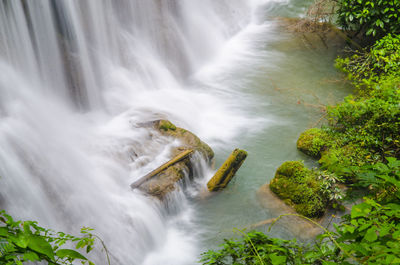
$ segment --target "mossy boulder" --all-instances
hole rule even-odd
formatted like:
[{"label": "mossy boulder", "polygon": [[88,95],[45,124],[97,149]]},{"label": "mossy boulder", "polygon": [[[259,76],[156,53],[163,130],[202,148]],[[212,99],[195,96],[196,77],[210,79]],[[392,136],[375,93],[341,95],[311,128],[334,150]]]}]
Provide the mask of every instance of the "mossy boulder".
[{"label": "mossy boulder", "polygon": [[322,216],[328,207],[328,199],[322,190],[322,183],[318,178],[320,172],[307,169],[301,161],[289,161],[283,163],[277,170],[275,176],[270,183],[270,189],[281,199],[287,204],[293,207],[298,213],[311,218],[317,218]]},{"label": "mossy boulder", "polygon": [[[140,181],[139,185],[132,184],[131,188],[137,188],[149,195],[153,196],[161,200],[165,198],[167,194],[175,190],[179,187],[178,182],[193,178],[192,164],[190,160],[191,153],[190,155],[186,156],[175,163],[169,165],[147,179],[146,177],[145,181]],[[173,159],[170,160],[172,161],[177,158],[181,154],[185,152],[191,151],[190,153],[197,151],[200,153],[211,163],[214,156],[213,150],[205,143],[192,133],[182,128],[176,127],[174,124],[167,120],[157,120],[154,121],[138,124],[140,126],[153,128],[160,132],[163,135],[172,137],[180,140],[182,144],[173,150],[172,155]]]},{"label": "mossy boulder", "polygon": [[297,141],[297,148],[306,154],[315,158],[320,158],[323,152],[329,148],[332,144],[333,139],[327,132],[321,129],[315,128],[307,130],[301,134]]}]

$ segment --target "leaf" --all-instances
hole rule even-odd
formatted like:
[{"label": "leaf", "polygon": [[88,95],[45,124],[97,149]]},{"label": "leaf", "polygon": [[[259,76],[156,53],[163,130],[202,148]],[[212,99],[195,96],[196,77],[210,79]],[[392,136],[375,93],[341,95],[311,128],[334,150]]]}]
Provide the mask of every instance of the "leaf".
[{"label": "leaf", "polygon": [[15,243],[17,246],[25,249],[28,245],[30,238],[28,235],[21,233],[20,233],[16,236],[11,236],[9,237],[13,243]]},{"label": "leaf", "polygon": [[351,212],[351,218],[364,217],[370,212],[372,207],[369,204],[365,203],[361,203],[361,204],[353,206]]},{"label": "leaf", "polygon": [[8,235],[8,231],[7,227],[0,227],[0,236],[4,236],[7,237]]},{"label": "leaf", "polygon": [[47,241],[42,238],[38,236],[31,236],[28,245],[28,247],[31,249],[35,251],[45,255],[51,259],[52,260],[54,260],[54,254],[53,250],[51,246]]},{"label": "leaf", "polygon": [[376,228],[375,227],[371,227],[373,228],[368,229],[366,235],[365,233],[364,239],[368,241],[368,242],[372,242],[377,240],[378,237],[376,232]]},{"label": "leaf", "polygon": [[286,262],[286,257],[284,256],[279,256],[275,253],[271,254],[269,256],[271,260],[271,263],[274,265],[285,264]]},{"label": "leaf", "polygon": [[30,252],[27,252],[23,255],[23,259],[27,261],[33,261],[31,262],[40,261],[40,259],[38,255],[34,252],[28,251]]},{"label": "leaf", "polygon": [[56,255],[61,258],[70,257],[68,258],[76,259],[87,260],[87,258],[78,252],[74,250],[70,249],[61,249],[56,252]]}]

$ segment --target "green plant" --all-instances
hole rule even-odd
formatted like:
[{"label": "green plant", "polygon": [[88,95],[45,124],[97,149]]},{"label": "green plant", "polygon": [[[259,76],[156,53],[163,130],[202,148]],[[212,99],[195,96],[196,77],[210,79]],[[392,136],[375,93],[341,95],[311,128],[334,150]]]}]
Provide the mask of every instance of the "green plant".
[{"label": "green plant", "polygon": [[355,98],[351,96],[347,97],[344,102],[334,107],[328,108],[328,113],[331,126],[338,132],[342,133],[342,139],[346,142],[354,143],[374,154],[378,154],[382,157],[389,156],[398,157],[400,154],[400,123],[400,94],[398,88],[384,84],[371,91],[368,97]]},{"label": "green plant", "polygon": [[352,55],[350,57],[338,58],[336,60],[336,67],[346,73],[347,73],[349,79],[353,81],[353,84],[357,87],[365,89],[373,89],[376,84],[381,83],[381,80],[391,79],[400,75],[400,35],[394,35],[388,34],[388,35],[376,41],[374,45],[368,51],[352,51]]},{"label": "green plant", "polygon": [[[344,217],[344,221],[341,225],[336,225],[336,232],[335,237],[337,242],[360,263],[365,264],[396,264],[400,263],[400,250],[398,247],[400,240],[400,227],[399,223],[400,217],[400,204],[392,203],[385,205],[381,205],[371,199],[366,198],[366,202],[353,206],[351,214]],[[325,234],[320,237],[326,237]]]},{"label": "green plant", "polygon": [[303,218],[320,228],[323,233],[318,236],[313,244],[306,244],[291,240],[284,240],[270,237],[260,232],[250,232],[240,239],[234,240],[226,240],[218,251],[210,250],[202,255],[201,263],[205,265],[229,265],[272,264],[313,264],[317,265],[324,264],[328,265],[341,264],[400,264],[400,250],[398,246],[400,239],[400,206],[397,202],[382,205],[371,199],[365,198],[365,202],[353,206],[350,214],[343,217],[343,222],[335,226],[335,231],[330,231],[313,220],[306,217],[294,214],[285,214],[275,219],[270,228],[284,216],[295,216]]},{"label": "green plant", "polygon": [[392,202],[396,201],[400,202],[400,161],[393,157],[389,157],[386,164],[381,162],[371,165],[366,165],[362,167],[352,169],[355,173],[358,179],[358,183],[354,184],[360,187],[367,188],[375,194],[375,198],[379,201],[388,202]]},{"label": "green plant", "polygon": [[82,237],[77,237],[60,232],[56,232],[39,226],[35,221],[14,221],[12,217],[1,210],[0,213],[0,264],[11,265],[15,264],[20,265],[27,261],[35,262],[44,261],[50,264],[56,265],[63,264],[75,264],[75,261],[79,261],[83,264],[87,263],[93,265],[93,263],[80,253],[75,250],[61,247],[65,245],[75,245],[75,249],[84,249],[88,254],[93,248],[96,236],[91,233],[92,229],[88,228],[81,228]]},{"label": "green plant", "polygon": [[220,246],[220,250],[216,251],[212,250],[202,254],[201,262],[205,265],[225,265],[229,264],[242,265],[258,265],[271,264],[275,265],[282,264],[303,264],[307,258],[304,256],[305,252],[303,245],[298,243],[296,240],[284,240],[270,237],[260,232],[252,232],[245,234],[243,238],[235,240],[224,240],[225,242]]},{"label": "green plant", "polygon": [[377,1],[371,0],[337,0],[337,7],[338,23],[346,29],[365,32],[366,35],[378,36],[382,34],[391,33],[398,33],[400,30],[400,2],[397,0],[381,0]]}]

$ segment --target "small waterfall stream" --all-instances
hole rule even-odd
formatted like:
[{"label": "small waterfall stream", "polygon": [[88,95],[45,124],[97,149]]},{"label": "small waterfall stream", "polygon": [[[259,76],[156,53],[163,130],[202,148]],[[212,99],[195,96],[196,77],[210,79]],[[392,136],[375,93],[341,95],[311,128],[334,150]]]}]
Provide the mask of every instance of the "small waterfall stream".
[{"label": "small waterfall stream", "polygon": [[[256,6],[269,1],[223,0],[219,1],[159,0],[72,0],[68,1],[42,0],[1,0],[0,5],[0,206],[17,218],[38,220],[40,224],[59,230],[74,232],[81,226],[92,226],[107,244],[115,264],[194,264],[198,257],[198,236],[203,231],[192,222],[195,212],[188,200],[202,189],[195,185],[184,192],[177,192],[170,197],[167,206],[129,189],[129,184],[167,160],[171,149],[179,143],[150,130],[138,127],[137,123],[162,118],[166,118],[183,127],[191,130],[214,147],[235,137],[240,130],[253,122],[236,105],[241,95],[226,88],[210,84],[204,67],[219,55],[229,39],[249,24]],[[195,162],[200,185],[210,170],[200,158]],[[100,264],[105,264],[100,254],[92,258]]]}]

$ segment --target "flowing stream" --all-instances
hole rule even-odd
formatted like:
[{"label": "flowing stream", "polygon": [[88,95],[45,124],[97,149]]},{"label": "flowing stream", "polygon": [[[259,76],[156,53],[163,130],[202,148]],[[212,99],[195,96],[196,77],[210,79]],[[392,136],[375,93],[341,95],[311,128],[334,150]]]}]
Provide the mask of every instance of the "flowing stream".
[{"label": "flowing stream", "polygon": [[[1,0],[0,5],[0,207],[19,219],[31,219],[56,230],[74,233],[82,226],[91,226],[106,243],[112,256],[112,264],[177,265],[195,264],[201,252],[218,244],[223,237],[231,237],[233,228],[240,228],[273,216],[268,210],[261,207],[255,196],[257,189],[271,178],[277,166],[287,159],[308,159],[296,151],[295,142],[299,133],[321,117],[320,104],[333,103],[344,96],[349,90],[334,82],[321,82],[325,79],[338,77],[331,64],[336,52],[322,49],[307,49],[301,40],[284,31],[275,18],[279,16],[298,17],[312,0],[96,0]],[[188,187],[172,194],[166,203],[161,203],[129,188],[129,184],[169,159],[171,149],[180,143],[137,125],[163,117],[195,133],[216,151],[216,165],[220,165],[233,148],[239,147],[249,151],[248,159],[232,184],[221,193],[209,197],[205,191],[205,184],[213,172],[200,157],[193,159],[197,181]],[[104,253],[95,253],[90,257],[98,264],[105,264]],[[290,236],[284,228],[274,234]]]}]

